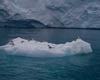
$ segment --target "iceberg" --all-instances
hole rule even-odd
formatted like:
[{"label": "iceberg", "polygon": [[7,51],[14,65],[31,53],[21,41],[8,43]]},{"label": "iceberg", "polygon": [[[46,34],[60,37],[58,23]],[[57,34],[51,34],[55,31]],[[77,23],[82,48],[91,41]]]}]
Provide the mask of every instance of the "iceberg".
[{"label": "iceberg", "polygon": [[41,42],[34,40],[27,40],[19,37],[14,39],[13,39],[6,44],[7,45],[0,46],[0,49],[5,51],[9,54],[16,55],[23,55],[27,56],[40,57],[52,57],[56,56],[57,57],[61,57],[70,55],[85,54],[92,53],[92,51],[91,44],[87,42],[86,42],[83,40],[79,38],[71,42],[67,42],[64,44],[56,44],[45,42]]}]

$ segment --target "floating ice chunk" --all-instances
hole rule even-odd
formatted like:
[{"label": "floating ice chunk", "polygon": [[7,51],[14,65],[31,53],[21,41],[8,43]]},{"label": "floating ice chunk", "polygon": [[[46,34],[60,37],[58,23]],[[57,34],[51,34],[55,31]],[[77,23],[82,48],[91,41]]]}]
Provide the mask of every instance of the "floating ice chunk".
[{"label": "floating ice chunk", "polygon": [[74,41],[70,42],[66,42],[65,44],[56,44],[45,42],[40,42],[33,40],[29,40],[31,41],[24,39],[23,39],[19,37],[17,38],[16,38],[10,41],[10,42],[3,46],[0,46],[0,49],[2,49],[9,53],[21,55],[25,55],[37,57],[44,56],[48,56],[46,57],[51,56],[61,56],[59,57],[69,55],[81,54],[85,53],[83,54],[91,53],[92,51],[92,49],[90,43],[88,43],[79,38]]}]

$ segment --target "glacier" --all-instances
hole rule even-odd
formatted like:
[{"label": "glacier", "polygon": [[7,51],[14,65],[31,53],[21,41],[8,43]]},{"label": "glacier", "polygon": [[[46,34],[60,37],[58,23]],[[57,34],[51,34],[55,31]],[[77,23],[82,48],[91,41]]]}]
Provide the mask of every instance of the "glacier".
[{"label": "glacier", "polygon": [[[58,27],[65,28],[95,28],[99,29],[100,27],[100,0],[0,0],[0,25],[2,25],[4,23],[8,23],[10,19],[11,20],[18,20],[16,21],[23,20],[33,20],[33,25],[35,21],[42,24],[42,27],[53,27],[60,28]],[[37,26],[35,27],[40,27],[40,25],[36,24]],[[13,25],[12,22],[11,24]],[[27,24],[29,24],[28,22]]]}]

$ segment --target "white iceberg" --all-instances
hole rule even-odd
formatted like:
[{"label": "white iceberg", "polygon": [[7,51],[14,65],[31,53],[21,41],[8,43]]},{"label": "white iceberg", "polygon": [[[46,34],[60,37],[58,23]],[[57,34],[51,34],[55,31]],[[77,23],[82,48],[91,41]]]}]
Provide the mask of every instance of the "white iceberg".
[{"label": "white iceberg", "polygon": [[19,37],[17,38],[16,38],[10,41],[10,42],[3,46],[0,46],[0,50],[1,49],[11,54],[23,55],[30,56],[39,57],[43,56],[50,57],[52,56],[53,58],[53,56],[60,57],[68,55],[83,54],[91,53],[92,51],[92,49],[90,43],[86,42],[79,38],[74,41],[70,42],[66,42],[65,44],[56,44],[45,42],[40,42],[33,40],[29,40],[23,39]]}]

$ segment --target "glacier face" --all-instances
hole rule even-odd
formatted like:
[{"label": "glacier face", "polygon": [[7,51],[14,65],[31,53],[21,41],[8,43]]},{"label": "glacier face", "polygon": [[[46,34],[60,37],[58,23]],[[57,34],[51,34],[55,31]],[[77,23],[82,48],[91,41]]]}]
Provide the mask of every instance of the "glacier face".
[{"label": "glacier face", "polygon": [[52,27],[59,27],[76,28],[100,28],[100,0],[0,0],[1,4],[0,2],[0,21],[10,20],[31,19],[38,21],[44,24],[45,25]]}]

